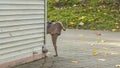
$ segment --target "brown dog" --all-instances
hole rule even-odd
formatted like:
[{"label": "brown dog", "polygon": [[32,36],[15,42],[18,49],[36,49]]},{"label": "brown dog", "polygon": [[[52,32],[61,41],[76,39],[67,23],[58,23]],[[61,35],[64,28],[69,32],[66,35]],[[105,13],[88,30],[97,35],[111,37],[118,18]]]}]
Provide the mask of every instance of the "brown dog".
[{"label": "brown dog", "polygon": [[62,23],[60,22],[48,21],[47,24],[47,34],[50,34],[52,39],[52,41],[55,51],[56,54],[54,55],[55,57],[58,56],[57,49],[57,45],[56,44],[58,36],[61,34],[61,30],[63,29],[65,31],[66,30]]}]

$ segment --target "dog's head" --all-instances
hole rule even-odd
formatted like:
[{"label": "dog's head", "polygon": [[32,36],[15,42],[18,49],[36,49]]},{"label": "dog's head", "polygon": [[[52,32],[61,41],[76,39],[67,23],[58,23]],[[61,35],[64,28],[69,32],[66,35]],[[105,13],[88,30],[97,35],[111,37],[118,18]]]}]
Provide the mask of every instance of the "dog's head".
[{"label": "dog's head", "polygon": [[47,21],[47,28],[49,28],[52,24],[54,21],[53,20],[51,21]]}]

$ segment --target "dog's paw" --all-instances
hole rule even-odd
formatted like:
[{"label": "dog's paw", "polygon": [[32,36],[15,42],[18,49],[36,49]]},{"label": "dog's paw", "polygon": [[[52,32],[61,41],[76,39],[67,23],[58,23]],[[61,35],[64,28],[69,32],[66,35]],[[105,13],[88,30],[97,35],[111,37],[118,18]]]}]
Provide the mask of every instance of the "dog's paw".
[{"label": "dog's paw", "polygon": [[54,57],[58,57],[58,55],[54,55]]},{"label": "dog's paw", "polygon": [[66,31],[65,27],[63,30]]}]

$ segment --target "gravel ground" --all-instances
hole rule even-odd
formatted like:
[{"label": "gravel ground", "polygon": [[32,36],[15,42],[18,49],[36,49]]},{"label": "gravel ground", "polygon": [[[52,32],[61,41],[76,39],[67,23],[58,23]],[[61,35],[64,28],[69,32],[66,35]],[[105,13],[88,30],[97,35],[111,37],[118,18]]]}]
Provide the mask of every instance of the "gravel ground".
[{"label": "gravel ground", "polygon": [[103,31],[99,31],[81,30],[66,30],[68,31],[63,31],[61,36],[59,36],[57,43],[59,56],[57,57],[53,57],[54,53],[53,47],[52,44],[50,35],[47,35],[47,47],[49,50],[48,57],[43,59],[42,59],[32,62],[18,66],[14,67],[15,68],[120,68],[120,32],[115,32]]}]

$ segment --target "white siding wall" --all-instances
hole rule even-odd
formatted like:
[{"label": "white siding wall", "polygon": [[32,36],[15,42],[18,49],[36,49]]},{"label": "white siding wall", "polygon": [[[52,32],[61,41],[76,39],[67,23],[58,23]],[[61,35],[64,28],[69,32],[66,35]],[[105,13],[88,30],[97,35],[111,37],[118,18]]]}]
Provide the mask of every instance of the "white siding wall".
[{"label": "white siding wall", "polygon": [[0,0],[0,63],[2,63],[25,57],[33,55],[33,52],[38,51],[36,52],[41,52],[41,46],[44,45],[44,8],[44,0]]}]

